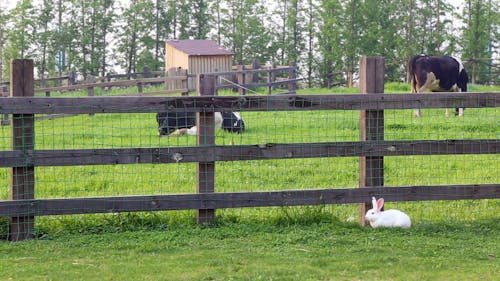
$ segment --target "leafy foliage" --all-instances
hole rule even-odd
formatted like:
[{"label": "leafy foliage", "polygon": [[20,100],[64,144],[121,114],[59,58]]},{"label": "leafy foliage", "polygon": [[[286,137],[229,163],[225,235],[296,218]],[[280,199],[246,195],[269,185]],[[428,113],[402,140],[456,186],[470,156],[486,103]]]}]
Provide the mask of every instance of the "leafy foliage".
[{"label": "leafy foliage", "polygon": [[[435,55],[452,55],[462,58],[470,72],[473,82],[498,83],[498,37],[500,23],[498,19],[498,1],[462,0],[460,9],[444,0],[379,0],[310,0],[306,1],[288,0],[269,1],[259,0],[181,0],[177,1],[137,0],[128,1],[104,0],[81,1],[46,0],[42,1],[20,0],[15,7],[2,13],[3,39],[3,61],[8,62],[13,58],[35,58],[39,75],[65,74],[68,70],[75,70],[84,77],[101,75],[114,71],[136,72],[146,66],[155,71],[164,65],[165,41],[169,39],[212,39],[235,53],[234,60],[236,64],[249,64],[256,58],[263,64],[286,64],[296,61],[300,76],[307,78],[308,87],[332,87],[338,84],[352,86],[357,78],[356,74],[359,57],[363,55],[386,57],[387,81],[406,81],[406,64],[410,56],[420,53]],[[8,63],[3,63],[4,78],[9,76]]]}]

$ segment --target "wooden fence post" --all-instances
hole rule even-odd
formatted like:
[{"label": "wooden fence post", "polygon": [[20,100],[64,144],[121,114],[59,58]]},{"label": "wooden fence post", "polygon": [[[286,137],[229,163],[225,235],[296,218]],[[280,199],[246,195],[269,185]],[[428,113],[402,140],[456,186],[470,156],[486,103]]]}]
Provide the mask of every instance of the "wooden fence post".
[{"label": "wooden fence post", "polygon": [[[384,92],[384,84],[385,62],[383,57],[369,57],[363,56],[360,60],[360,90],[361,94],[375,94]],[[372,187],[384,185],[384,165],[383,156],[365,156],[359,158],[359,187]],[[360,114],[360,141],[380,141],[384,140],[384,110],[363,110]],[[366,226],[365,217],[366,211],[371,208],[371,199],[368,203],[361,203],[359,207],[359,223]]]},{"label": "wooden fence post", "polygon": [[175,81],[167,79],[170,77],[174,76],[175,74],[175,68],[171,68],[167,70],[166,69],[165,78],[165,85],[167,90],[177,89],[176,88]]},{"label": "wooden fence post", "polygon": [[[16,97],[30,97],[34,96],[34,64],[32,59],[16,59],[11,62],[10,89],[11,96]],[[34,114],[13,114],[12,129],[12,149],[22,151],[25,153],[34,149]],[[11,180],[11,200],[34,199],[35,173],[33,164],[19,167],[12,167]],[[10,218],[9,241],[19,241],[32,238],[34,237],[34,215],[27,215],[23,216]]]},{"label": "wooden fence post", "polygon": [[188,70],[186,69],[180,69],[177,75],[184,76],[187,78],[180,80],[181,89],[186,89],[181,92],[182,97],[183,96],[189,96],[189,82],[188,84],[189,79],[188,74]]},{"label": "wooden fence post", "polygon": [[[198,146],[211,146],[215,144],[214,112],[197,112],[197,140]],[[198,162],[198,193],[213,193],[215,190],[215,162],[211,161],[212,162]],[[197,91],[199,96],[211,96],[215,95],[216,78],[214,75],[198,74],[198,87]],[[215,209],[199,209],[197,220],[198,224],[213,224],[215,221]]]},{"label": "wooden fence post", "polygon": [[276,88],[273,85],[273,84],[276,80],[276,74],[274,70],[276,69],[276,65],[274,62],[269,70],[268,75],[268,84],[269,82],[268,90],[268,94],[271,95],[273,90]]},{"label": "wooden fence post", "polygon": [[[46,80],[44,75],[43,74],[40,82],[42,87],[49,88],[49,86]],[[50,91],[46,91],[45,94],[46,97],[50,97]]]},{"label": "wooden fence post", "polygon": [[144,66],[143,69],[143,78],[147,78],[151,77],[151,72],[149,67],[148,66]]},{"label": "wooden fence post", "polygon": [[[7,114],[2,114],[1,119],[1,125],[4,126],[10,125],[9,115]],[[2,97],[6,97],[9,96],[8,89],[7,91],[7,86],[3,85],[0,87],[1,91],[1,95]]]},{"label": "wooden fence post", "polygon": [[139,94],[142,94],[143,92],[143,86],[142,82],[137,82],[137,89]]},{"label": "wooden fence post", "polygon": [[[246,76],[244,72],[242,72],[237,74],[237,80],[238,86],[239,84],[238,91],[239,95],[246,95],[246,91],[245,87],[246,81]],[[245,66],[243,65],[238,65],[237,67],[237,71],[241,71],[245,70]]]},{"label": "wooden fence post", "polygon": [[[260,77],[259,79],[260,73],[258,72],[254,72],[252,76],[252,83],[256,83],[255,84],[259,83]],[[255,70],[260,69],[260,64],[258,60],[258,59],[255,58],[252,62],[252,69]]]},{"label": "wooden fence post", "polygon": [[68,74],[68,85],[73,85],[77,84],[77,80],[76,82],[77,76],[75,71],[70,71]]},{"label": "wooden fence post", "polygon": [[[294,62],[290,62],[289,65],[290,69],[288,75],[288,79],[290,80],[294,80],[296,79],[296,63]],[[288,84],[288,89],[290,93],[295,94],[296,92],[297,86],[296,81],[293,82]]]},{"label": "wooden fence post", "polygon": [[96,80],[93,76],[88,76],[90,77],[86,80],[86,84],[87,83],[91,84],[91,85],[87,87],[87,95],[90,97],[94,96],[94,86],[92,84],[93,84],[97,81]]}]

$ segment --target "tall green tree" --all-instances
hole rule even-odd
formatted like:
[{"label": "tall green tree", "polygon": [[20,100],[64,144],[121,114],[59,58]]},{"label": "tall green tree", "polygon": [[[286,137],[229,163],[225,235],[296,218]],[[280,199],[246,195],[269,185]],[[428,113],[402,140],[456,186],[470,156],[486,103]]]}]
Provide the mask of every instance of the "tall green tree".
[{"label": "tall green tree", "polygon": [[[341,44],[344,54],[344,67],[346,79],[346,84],[348,87],[352,87],[354,82],[354,74],[356,71],[359,61],[359,57],[362,52],[361,47],[361,31],[364,22],[366,27],[367,26],[366,22],[370,20],[363,19],[362,14],[362,4],[360,0],[352,0],[344,2],[342,13],[339,17],[343,23],[339,28],[339,31],[342,35],[343,40],[338,44]],[[366,6],[371,3],[367,0]]]},{"label": "tall green tree", "polygon": [[212,35],[212,39],[215,40],[220,46],[222,43],[222,25],[223,9],[220,1],[213,1],[209,8],[209,10],[213,16],[212,17],[212,26],[214,30],[214,34]]},{"label": "tall green tree", "polygon": [[112,24],[114,17],[113,0],[93,0],[90,7],[91,13],[89,19],[89,35],[90,39],[89,48],[89,57],[90,73],[95,76],[99,75],[104,76],[107,69],[107,60],[108,58],[106,45],[107,45],[108,34],[112,29]]},{"label": "tall green tree", "polygon": [[65,17],[69,11],[68,2],[63,0],[56,0],[54,7],[55,25],[52,44],[52,49],[54,58],[55,70],[59,76],[68,71],[67,56],[70,49],[72,38],[71,40],[70,32],[68,26],[68,21]]},{"label": "tall green tree", "polygon": [[371,56],[384,56],[386,63],[386,74],[389,81],[397,80],[401,74],[400,71],[400,59],[404,54],[405,47],[403,49],[404,36],[401,32],[401,26],[404,21],[401,17],[400,8],[404,1],[398,0],[365,0],[361,7],[361,24],[358,24],[358,30],[360,30],[361,35],[356,45],[360,46],[360,54]]},{"label": "tall green tree", "polygon": [[175,39],[190,39],[190,33],[191,29],[190,22],[191,16],[190,18],[191,9],[189,0],[179,0],[175,6],[176,25],[175,25],[177,36]]},{"label": "tall green tree", "polygon": [[83,76],[85,78],[92,74],[92,66],[90,60],[90,47],[92,39],[92,33],[90,20],[90,16],[92,13],[92,8],[89,1],[77,0],[73,3],[76,17],[74,19],[76,26],[78,32],[77,39],[74,43],[78,51],[75,55],[75,62]]},{"label": "tall green tree", "polygon": [[191,6],[191,10],[190,14],[192,18],[192,23],[190,31],[190,37],[193,39],[206,39],[210,30],[211,26],[210,25],[212,21],[212,16],[208,12],[209,5],[209,1],[205,0],[192,0]]},{"label": "tall green tree", "polygon": [[276,19],[273,23],[273,37],[275,37],[274,43],[274,47],[277,51],[277,55],[278,63],[282,65],[286,63],[287,57],[286,59],[287,49],[286,51],[288,40],[288,29],[287,27],[289,19],[289,10],[290,0],[281,0],[276,3],[277,8],[272,15],[271,19],[276,18]]},{"label": "tall green tree", "polygon": [[341,33],[338,31],[342,28],[343,23],[340,17],[343,11],[341,1],[337,0],[321,0],[319,8],[319,20],[320,24],[319,29],[319,34],[318,38],[319,46],[318,50],[320,58],[318,72],[321,87],[331,87],[340,82],[344,82],[343,69],[343,50],[340,44],[342,37]]},{"label": "tall green tree", "polygon": [[82,73],[82,66],[80,56],[81,53],[79,48],[81,43],[79,43],[82,39],[82,32],[79,26],[80,21],[78,20],[80,12],[77,5],[75,5],[75,1],[79,0],[72,0],[68,5],[66,11],[63,5],[59,6],[58,3],[58,11],[60,6],[66,17],[63,21],[58,34],[58,38],[62,39],[59,43],[59,48],[63,48],[65,50],[64,53],[66,60],[66,66],[68,70],[79,71],[77,72]]},{"label": "tall green tree", "polygon": [[270,61],[273,54],[269,52],[268,47],[271,41],[271,37],[269,31],[265,28],[264,24],[265,7],[257,0],[226,0],[224,3],[226,8],[220,9],[225,15],[222,20],[221,25],[221,36],[222,45],[232,50],[235,54],[234,59],[236,63],[244,64],[248,64],[255,58],[262,62]]},{"label": "tall green tree", "polygon": [[490,0],[485,1],[473,0],[467,0],[462,13],[465,24],[462,30],[463,36],[463,57],[467,59],[467,64],[470,78],[473,83],[491,81],[496,79],[498,82],[498,65],[495,73],[493,64],[494,48],[499,46],[500,30],[500,21],[499,2]]},{"label": "tall green tree", "polygon": [[165,43],[167,39],[175,38],[174,33],[175,27],[174,29],[175,10],[171,9],[170,3],[176,1],[167,1],[155,0],[155,7],[154,5],[155,13],[155,18],[154,22],[155,26],[155,32],[154,61],[155,61],[154,65],[150,65],[151,69],[157,70],[164,65],[165,47]]},{"label": "tall green tree", "polygon": [[444,16],[453,12],[453,7],[443,0],[421,0],[416,2],[415,25],[414,43],[419,47],[415,50],[419,53],[434,55],[442,55],[447,53],[445,42],[449,42],[449,38],[453,35],[452,21]]},{"label": "tall green tree", "polygon": [[110,56],[108,53],[108,46],[110,42],[110,35],[114,30],[113,23],[116,19],[116,15],[114,11],[114,0],[99,0],[94,3],[92,22],[93,24],[92,49],[91,51],[92,55],[92,64],[93,68],[92,72],[104,76],[107,72],[109,64]]},{"label": "tall green tree", "polygon": [[44,0],[36,10],[40,13],[37,15],[35,23],[38,31],[35,36],[34,44],[37,48],[38,52],[36,60],[39,67],[37,68],[39,76],[43,77],[48,76],[55,73],[55,63],[52,48],[52,43],[54,39],[54,27],[53,22],[54,18],[54,1],[50,0]]},{"label": "tall green tree", "polygon": [[304,50],[304,35],[305,27],[304,8],[302,2],[297,0],[282,0],[277,2],[278,7],[274,15],[280,20],[274,24],[278,27],[274,29],[281,32],[275,32],[276,36],[279,40],[275,44],[277,45],[279,52],[279,63],[285,65],[291,62],[298,62],[301,54]]},{"label": "tall green tree", "polygon": [[154,52],[156,44],[154,32],[155,28],[155,18],[151,16],[155,6],[152,0],[133,0],[127,8],[126,6],[122,12],[120,24],[117,29],[118,41],[116,51],[116,59],[119,65],[128,73],[132,73],[140,71],[146,66],[150,67],[155,64]]},{"label": "tall green tree", "polygon": [[8,77],[8,75],[4,75],[4,58],[3,54],[4,54],[3,50],[5,39],[4,35],[5,29],[7,25],[7,16],[8,14],[3,6],[3,2],[0,5],[0,82],[4,81],[4,77]]},{"label": "tall green tree", "polygon": [[[10,61],[17,58],[33,58],[35,52],[34,47],[35,36],[36,32],[35,13],[33,4],[31,0],[23,0],[18,2],[15,8],[9,12],[10,24],[10,28],[4,31],[6,40],[3,51],[5,61]],[[3,65],[8,73],[10,71],[10,64]]]},{"label": "tall green tree", "polygon": [[316,3],[312,0],[308,0],[305,7],[304,11],[305,23],[306,21],[305,29],[306,57],[304,58],[305,62],[304,62],[307,81],[308,88],[315,86],[314,76],[315,78],[314,72],[317,71],[317,63],[316,52],[317,44],[316,40],[318,31],[318,26],[317,22],[318,18],[318,8]]}]

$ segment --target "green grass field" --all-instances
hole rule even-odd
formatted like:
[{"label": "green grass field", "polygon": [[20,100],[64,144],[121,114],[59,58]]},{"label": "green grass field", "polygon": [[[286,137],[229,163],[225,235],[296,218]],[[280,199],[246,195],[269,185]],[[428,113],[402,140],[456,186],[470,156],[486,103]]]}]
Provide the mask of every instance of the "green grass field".
[{"label": "green grass field", "polygon": [[[498,257],[500,250],[499,200],[389,203],[387,207],[402,209],[410,215],[414,224],[410,230],[377,230],[359,227],[354,221],[357,216],[357,205],[235,209],[217,210],[217,225],[210,227],[196,226],[194,211],[38,217],[36,221],[37,240],[18,243],[0,242],[0,280],[494,280],[500,272]],[[36,198],[62,198],[71,197],[191,193],[196,191],[196,164],[116,165],[36,168]],[[158,137],[154,114],[97,114],[36,121],[36,149],[55,149],[189,146],[197,144],[194,137]],[[333,158],[224,162],[216,164],[216,192],[354,187],[358,186],[358,159],[354,157]],[[221,145],[295,142],[357,141],[359,137],[358,111],[306,111],[301,112],[242,112],[248,129],[240,136],[218,131],[216,141]],[[385,184],[389,186],[490,183],[500,183],[500,155],[459,155],[455,156],[433,156],[385,157]],[[498,108],[485,109],[466,109],[464,118],[444,117],[444,109],[423,109],[423,118],[414,118],[411,110],[385,110],[385,140],[438,139],[500,139],[500,112]],[[0,169],[0,201],[9,199],[9,169]],[[330,89],[301,90],[300,94],[355,93],[356,89]],[[0,150],[10,150],[10,127],[2,126],[0,130]],[[388,93],[409,92],[407,84],[392,83],[385,86]],[[471,86],[470,91],[499,91],[500,87]],[[0,237],[5,239],[8,223],[4,218],[0,223]]]}]

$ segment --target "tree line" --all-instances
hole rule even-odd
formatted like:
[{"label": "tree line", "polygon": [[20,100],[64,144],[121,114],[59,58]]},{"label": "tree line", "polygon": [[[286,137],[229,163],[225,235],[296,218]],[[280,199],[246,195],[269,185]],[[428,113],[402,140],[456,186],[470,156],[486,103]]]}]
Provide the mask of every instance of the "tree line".
[{"label": "tree line", "polygon": [[499,83],[499,37],[500,31],[499,0],[463,0],[458,8],[443,0],[215,0],[134,0],[126,1],[104,0],[18,0],[16,6],[8,9],[0,6],[0,78],[8,78],[10,60],[14,58],[34,58],[38,76],[56,76],[75,70],[82,76],[103,76],[119,69],[129,73],[140,71],[146,66],[153,70],[163,69],[165,57],[165,41],[171,39],[211,39],[235,53],[234,62],[240,64],[250,64],[252,60],[280,65],[296,62],[307,86],[329,87],[338,84],[351,84],[355,80],[359,57],[364,55],[385,57],[387,81],[404,81],[406,77],[406,63],[411,56],[422,53],[434,55],[453,55],[462,59],[468,68],[472,82],[488,82]]}]

